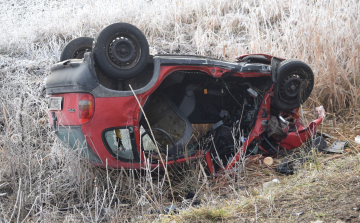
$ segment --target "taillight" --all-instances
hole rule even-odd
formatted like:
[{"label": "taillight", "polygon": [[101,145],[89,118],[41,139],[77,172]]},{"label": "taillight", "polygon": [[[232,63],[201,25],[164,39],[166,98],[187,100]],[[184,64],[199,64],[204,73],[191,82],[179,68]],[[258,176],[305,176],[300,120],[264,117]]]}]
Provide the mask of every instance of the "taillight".
[{"label": "taillight", "polygon": [[90,94],[86,94],[83,93],[79,94],[78,108],[78,112],[79,116],[80,124],[84,124],[88,122],[92,117],[94,113],[94,99],[92,95]]}]

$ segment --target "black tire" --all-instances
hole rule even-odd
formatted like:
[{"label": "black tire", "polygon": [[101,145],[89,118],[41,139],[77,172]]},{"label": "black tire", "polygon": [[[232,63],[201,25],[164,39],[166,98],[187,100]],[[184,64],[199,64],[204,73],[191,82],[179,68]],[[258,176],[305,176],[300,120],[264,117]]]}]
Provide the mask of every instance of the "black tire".
[{"label": "black tire", "polygon": [[275,95],[273,101],[276,108],[280,110],[292,110],[298,107],[307,100],[311,93],[313,89],[314,83],[314,75],[310,67],[305,63],[301,61],[294,59],[290,59],[281,62],[277,69],[276,83],[274,86],[274,91]]},{"label": "black tire", "polygon": [[60,61],[63,61],[69,59],[80,59],[84,58],[84,53],[87,52],[91,52],[94,39],[89,37],[81,37],[74,39],[67,44],[64,48],[62,52],[60,57]]},{"label": "black tire", "polygon": [[148,61],[149,55],[149,46],[145,35],[137,28],[131,24],[123,23],[116,23],[104,28],[94,41],[93,52],[96,63],[103,72],[112,77],[118,79],[128,79],[134,77],[144,69]]}]

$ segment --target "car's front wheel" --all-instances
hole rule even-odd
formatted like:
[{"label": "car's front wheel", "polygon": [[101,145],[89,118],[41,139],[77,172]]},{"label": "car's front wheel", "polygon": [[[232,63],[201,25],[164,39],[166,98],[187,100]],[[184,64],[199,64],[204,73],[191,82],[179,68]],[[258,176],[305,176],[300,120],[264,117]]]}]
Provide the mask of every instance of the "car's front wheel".
[{"label": "car's front wheel", "polygon": [[290,110],[294,109],[298,107],[307,100],[311,93],[314,85],[314,75],[310,67],[305,63],[301,61],[294,59],[290,59],[281,62],[278,67],[277,70],[276,82],[274,86],[274,91],[275,95],[273,101],[276,108],[280,110]]}]

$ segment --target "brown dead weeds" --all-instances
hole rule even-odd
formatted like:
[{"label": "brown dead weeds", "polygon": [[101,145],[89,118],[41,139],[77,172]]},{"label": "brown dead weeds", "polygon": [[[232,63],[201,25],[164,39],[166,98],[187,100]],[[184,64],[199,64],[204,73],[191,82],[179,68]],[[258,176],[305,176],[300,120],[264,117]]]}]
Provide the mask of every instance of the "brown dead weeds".
[{"label": "brown dead weeds", "polygon": [[[254,156],[247,160],[244,173],[239,176],[224,175],[209,180],[208,191],[203,194],[201,200],[201,205],[184,210],[174,215],[164,215],[160,217],[160,222],[314,222],[318,220],[325,222],[360,222],[360,148],[353,140],[359,129],[359,124],[342,124],[338,123],[336,128],[325,124],[321,130],[335,138],[330,140],[330,143],[337,139],[349,141],[349,151],[344,154],[328,154],[320,153],[306,154],[309,158],[297,167],[297,172],[293,175],[281,175],[275,171],[275,167],[281,163],[282,158],[274,157],[274,164],[269,167],[264,164],[262,155]],[[268,182],[274,179],[279,179],[280,183],[269,190],[263,192],[262,187],[264,182]]]},{"label": "brown dead weeds", "polygon": [[[318,164],[311,161],[304,163],[300,170],[295,175],[287,176],[278,174],[270,168],[266,167],[251,170],[251,167],[247,169],[249,175],[248,180],[243,187],[233,188],[230,181],[224,176],[217,179],[215,185],[211,188],[211,193],[219,195],[217,201],[208,202],[203,198],[203,204],[197,207],[192,207],[175,215],[166,215],[161,218],[161,222],[277,222],[309,222],[319,220],[326,222],[360,222],[360,156],[354,155],[349,155]],[[281,183],[268,191],[262,191],[262,183],[269,181],[275,178],[279,179]],[[319,159],[326,159],[324,155],[319,155]],[[320,164],[320,168],[315,166]]]},{"label": "brown dead weeds", "polygon": [[[360,184],[359,169],[360,171],[359,157],[352,156],[338,160],[334,160],[330,163],[322,164],[320,171],[315,170],[312,163],[307,163],[301,171],[294,176],[288,177],[280,177],[281,184],[277,188],[273,190],[271,195],[265,194],[256,201],[258,216],[258,220],[262,222],[307,222],[318,219],[327,222],[335,222],[339,220],[350,222],[360,222]],[[255,216],[254,203],[244,208],[245,213],[242,217],[250,219]],[[268,198],[272,195],[272,199]]]}]

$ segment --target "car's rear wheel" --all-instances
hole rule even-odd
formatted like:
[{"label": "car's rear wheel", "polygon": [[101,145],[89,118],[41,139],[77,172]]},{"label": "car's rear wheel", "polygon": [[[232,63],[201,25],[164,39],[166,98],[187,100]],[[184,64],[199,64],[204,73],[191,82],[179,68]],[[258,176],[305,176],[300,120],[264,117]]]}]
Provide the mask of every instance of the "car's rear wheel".
[{"label": "car's rear wheel", "polygon": [[60,57],[60,61],[63,61],[69,59],[80,59],[84,58],[84,54],[87,52],[91,52],[92,50],[93,38],[87,37],[80,37],[75,39],[74,39],[67,44],[64,48],[62,52]]},{"label": "car's rear wheel", "polygon": [[102,30],[95,40],[93,50],[95,61],[101,70],[108,75],[117,79],[128,79],[134,77],[144,69],[148,61],[149,55],[149,46],[145,36],[140,30],[131,24],[123,23],[115,23]]},{"label": "car's rear wheel", "polygon": [[276,107],[281,110],[290,110],[294,109],[298,107],[307,100],[311,93],[314,85],[314,76],[312,71],[310,67],[305,63],[301,61],[294,59],[289,59],[281,62],[278,67],[277,70],[276,84],[274,86],[275,97],[273,102]]}]

